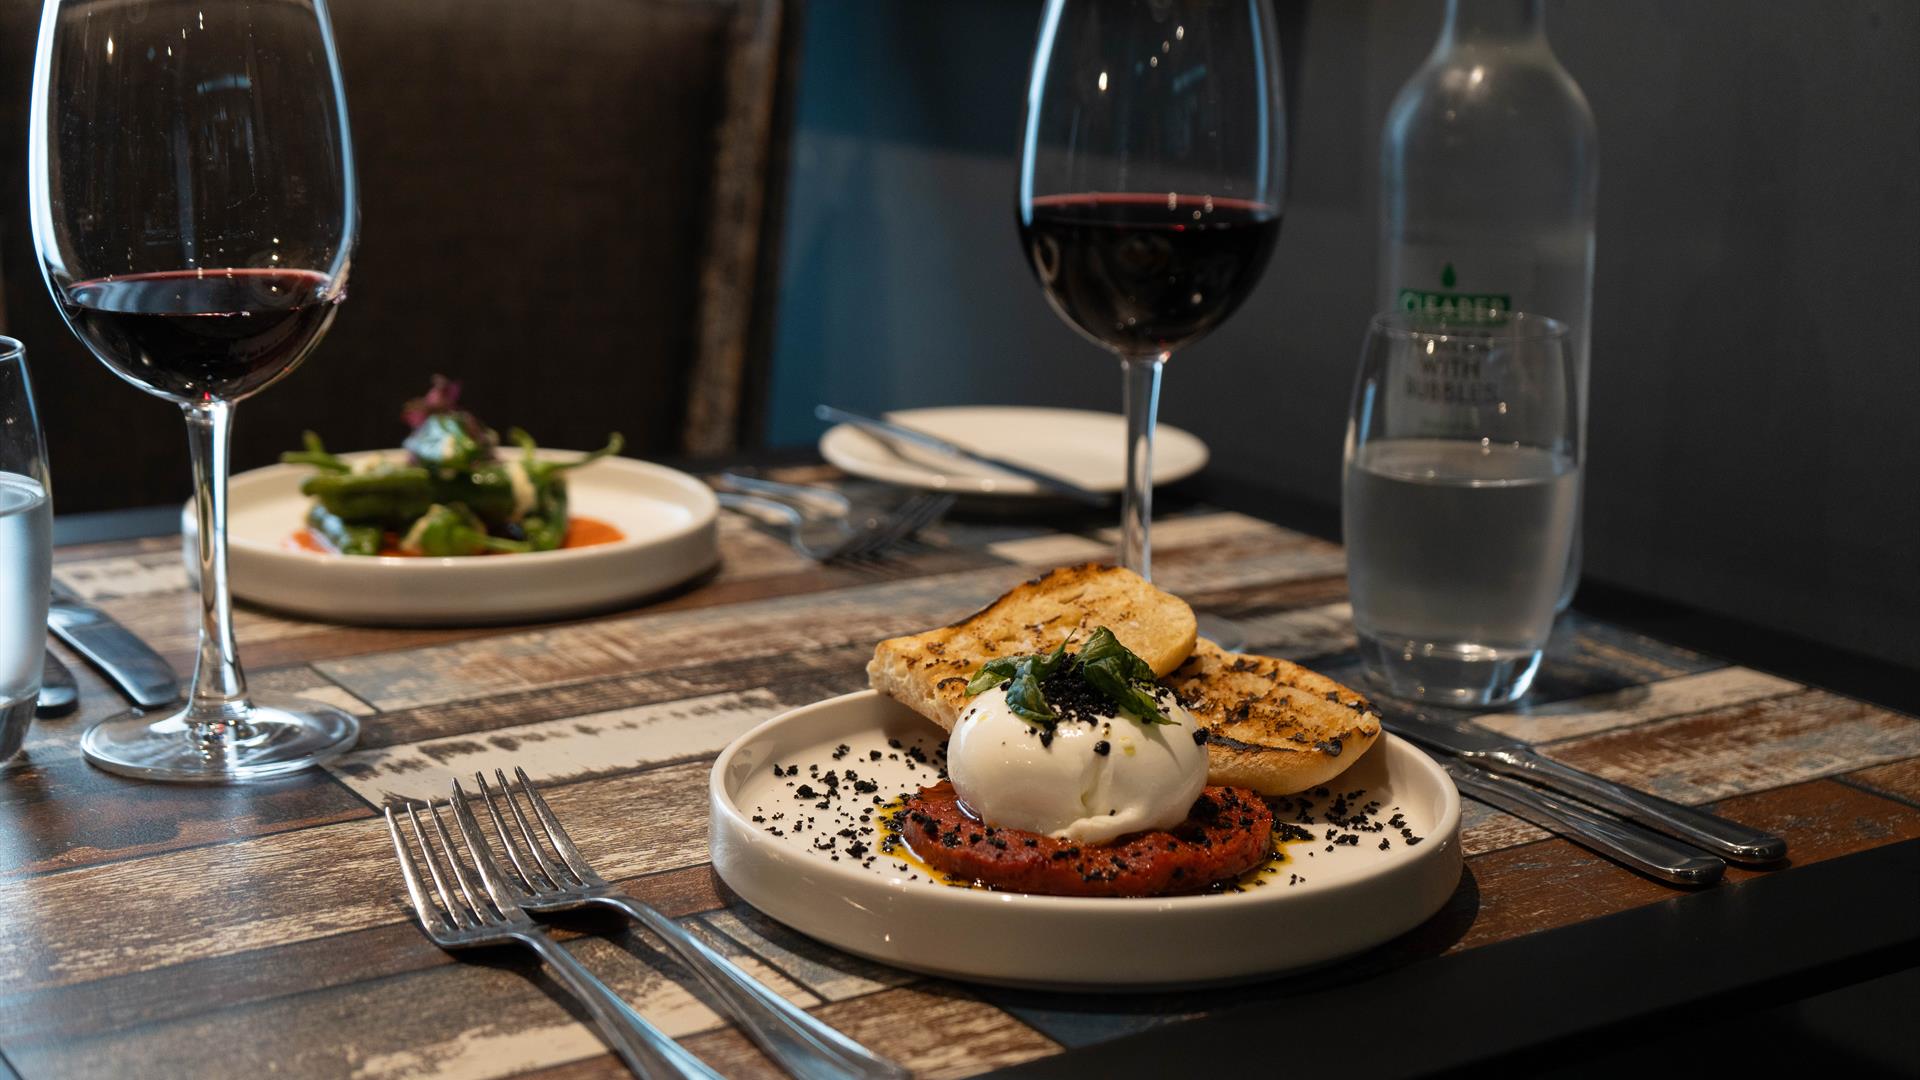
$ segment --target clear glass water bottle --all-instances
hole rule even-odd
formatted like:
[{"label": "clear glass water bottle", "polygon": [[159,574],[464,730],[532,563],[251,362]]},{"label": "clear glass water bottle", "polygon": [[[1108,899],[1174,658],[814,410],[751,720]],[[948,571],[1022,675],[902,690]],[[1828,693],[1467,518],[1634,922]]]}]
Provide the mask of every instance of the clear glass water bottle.
[{"label": "clear glass water bottle", "polygon": [[[1445,23],[1434,50],[1399,92],[1388,113],[1382,140],[1380,285],[1384,309],[1464,319],[1496,318],[1505,311],[1523,311],[1555,318],[1569,327],[1581,408],[1579,445],[1585,444],[1598,142],[1585,95],[1553,54],[1545,32],[1542,0],[1448,0]],[[1559,604],[1563,609],[1580,577],[1578,530]]]}]

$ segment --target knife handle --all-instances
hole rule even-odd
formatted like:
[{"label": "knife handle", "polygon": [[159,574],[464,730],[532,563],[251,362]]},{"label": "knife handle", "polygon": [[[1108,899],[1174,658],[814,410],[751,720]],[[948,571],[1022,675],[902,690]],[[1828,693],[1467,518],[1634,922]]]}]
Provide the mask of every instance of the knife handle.
[{"label": "knife handle", "polygon": [[177,676],[162,658],[136,636],[91,608],[57,606],[49,615],[49,629],[122,690],[135,704],[144,708],[158,708],[173,702],[181,695]]},{"label": "knife handle", "polygon": [[1494,771],[1556,788],[1641,825],[1689,842],[1727,859],[1746,864],[1771,864],[1785,858],[1788,846],[1783,838],[1641,791],[1565,765],[1526,749],[1505,749],[1476,755],[1475,761]]},{"label": "knife handle", "polygon": [[41,718],[49,718],[62,716],[74,711],[78,703],[78,689],[73,675],[49,649],[43,653],[43,665],[42,684],[36,703],[35,716]]},{"label": "knife handle", "polygon": [[886,420],[865,416],[820,403],[815,410],[816,418],[823,421],[848,424],[861,429],[925,447],[948,456],[980,464],[1030,481],[1048,490],[1086,505],[1104,507],[1110,502],[1107,496],[1045,472],[970,450],[933,435]]},{"label": "knife handle", "polygon": [[1659,835],[1619,819],[1560,800],[1537,788],[1470,766],[1454,764],[1447,769],[1456,783],[1466,794],[1665,881],[1690,886],[1715,884],[1723,875],[1727,864],[1720,858],[1671,842]]}]

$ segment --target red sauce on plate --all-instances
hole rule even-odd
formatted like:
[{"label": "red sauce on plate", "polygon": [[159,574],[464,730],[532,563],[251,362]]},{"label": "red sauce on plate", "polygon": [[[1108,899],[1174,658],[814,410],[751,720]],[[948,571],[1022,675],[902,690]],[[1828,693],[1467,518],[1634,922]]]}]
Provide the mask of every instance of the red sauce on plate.
[{"label": "red sauce on plate", "polygon": [[[580,515],[572,515],[569,519],[568,531],[562,549],[573,549],[613,543],[625,539],[624,534],[613,524],[599,519]],[[335,553],[332,548],[306,528],[301,528],[287,537],[282,545],[291,550],[323,554]],[[389,532],[379,555],[397,557],[414,557],[398,548],[400,536]]]},{"label": "red sauce on plate", "polygon": [[1272,853],[1273,814],[1264,801],[1247,789],[1211,785],[1204,789],[1187,821],[1171,830],[1142,831],[1102,845],[1083,844],[1016,829],[994,827],[976,819],[960,801],[950,781],[942,781],[904,799],[895,819],[900,835],[918,858],[954,880],[979,882],[991,888],[1063,896],[1153,896],[1203,891],[1218,882],[1229,882],[1266,862]]}]

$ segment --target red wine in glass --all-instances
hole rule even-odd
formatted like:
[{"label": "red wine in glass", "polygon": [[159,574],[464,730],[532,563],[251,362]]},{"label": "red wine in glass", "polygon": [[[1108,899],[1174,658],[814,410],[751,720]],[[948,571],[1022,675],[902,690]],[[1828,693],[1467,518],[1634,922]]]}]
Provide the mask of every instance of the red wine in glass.
[{"label": "red wine in glass", "polygon": [[[1023,246],[1050,306],[1081,334],[1114,353],[1122,366],[1127,435],[1119,551],[1123,565],[1151,579],[1152,448],[1163,366],[1172,354],[1211,332],[1248,297],[1274,250],[1284,203],[1287,141],[1273,5],[1262,0],[1045,0],[1028,85],[1016,205]],[[1242,636],[1231,625],[1211,618],[1201,631],[1226,648]]]},{"label": "red wine in glass", "polygon": [[327,276],[310,270],[240,268],[205,271],[186,270],[143,273],[77,283],[62,295],[63,307],[74,332],[118,373],[150,392],[174,398],[237,400],[264,387],[295,367],[326,330],[345,292],[332,290]]},{"label": "red wine in glass", "polygon": [[1211,331],[1240,305],[1259,279],[1277,240],[1282,215],[1269,204],[1244,199],[1201,195],[1130,193],[1041,195],[1030,200],[1020,223],[1030,262],[1052,307],[1064,318],[1101,346],[1126,354],[1168,352]]},{"label": "red wine in glass", "polygon": [[273,383],[309,357],[344,299],[360,223],[352,144],[326,0],[45,0],[35,61],[28,146],[27,187],[34,242],[45,283],[75,336],[114,374],[181,407],[191,451],[201,634],[192,685],[178,710],[109,716],[86,728],[77,742],[90,764],[123,776],[193,783],[241,783],[290,775],[343,753],[358,739],[357,718],[331,704],[247,687],[236,640],[227,567],[227,475],[235,404]]}]

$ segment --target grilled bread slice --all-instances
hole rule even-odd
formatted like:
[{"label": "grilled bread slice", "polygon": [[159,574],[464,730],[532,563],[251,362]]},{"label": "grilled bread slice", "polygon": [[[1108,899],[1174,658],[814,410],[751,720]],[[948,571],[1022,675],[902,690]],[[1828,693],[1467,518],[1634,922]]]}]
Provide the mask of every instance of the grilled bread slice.
[{"label": "grilled bread slice", "polygon": [[1128,570],[1092,563],[1058,569],[1013,589],[982,610],[948,627],[880,642],[867,669],[871,687],[897,699],[951,732],[967,702],[966,683],[982,664],[997,657],[1050,651],[1075,630],[1082,643],[1092,630],[1103,625],[1162,676],[1178,667],[1195,647],[1196,623],[1189,605]]},{"label": "grilled bread slice", "polygon": [[1327,782],[1357,760],[1379,737],[1381,720],[1364,697],[1331,679],[1284,660],[1227,652],[1209,640],[1199,639],[1190,658],[1162,682],[1176,691],[1209,733],[1209,784],[1248,787],[1265,796],[1292,794]]}]

